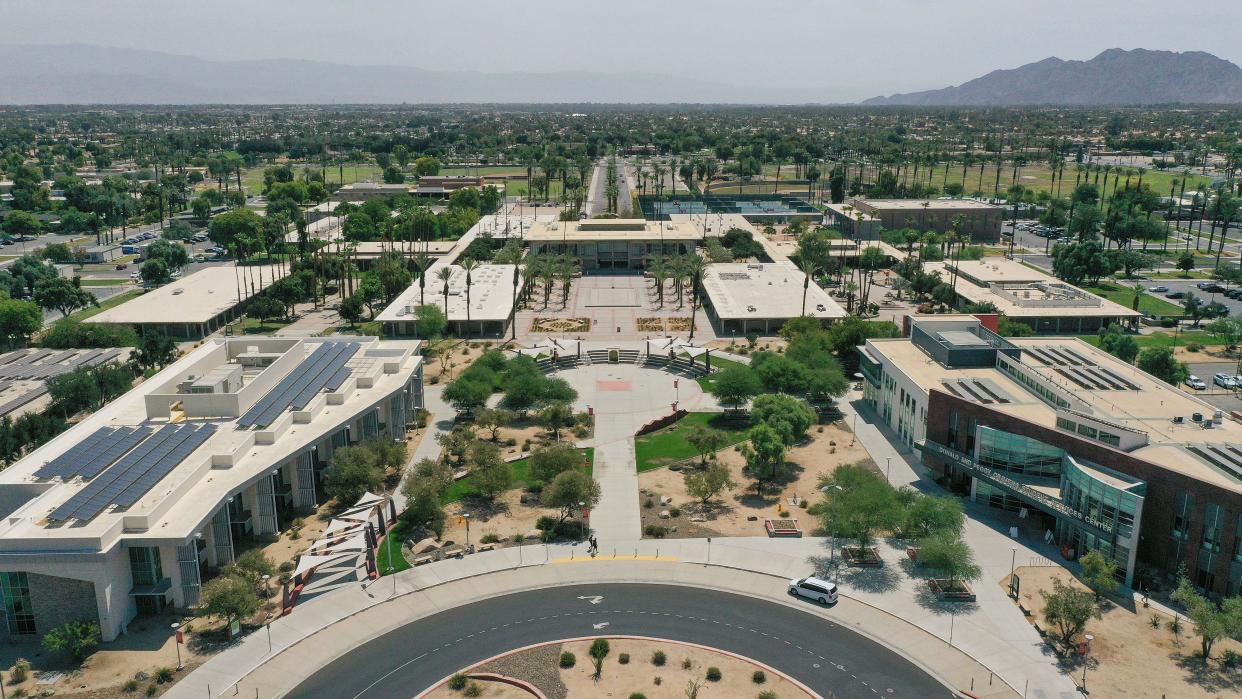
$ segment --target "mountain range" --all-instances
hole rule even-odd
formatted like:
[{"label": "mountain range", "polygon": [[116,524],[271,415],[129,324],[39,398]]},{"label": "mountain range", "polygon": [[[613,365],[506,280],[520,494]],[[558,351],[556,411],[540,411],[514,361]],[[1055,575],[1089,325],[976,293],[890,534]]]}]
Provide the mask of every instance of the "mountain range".
[{"label": "mountain range", "polygon": [[1128,105],[1185,103],[1208,104],[1242,103],[1242,67],[1208,53],[1193,51],[1186,52],[1110,49],[1087,61],[1065,60],[1053,57],[1012,69],[998,70],[960,85],[941,89],[877,97],[864,101],[864,105],[962,106],[1013,105]]},{"label": "mountain range", "polygon": [[[468,103],[829,104],[836,90],[820,87],[791,88],[763,87],[644,72],[508,72],[442,71],[392,65],[354,65],[291,59],[220,61],[154,51],[75,44],[53,45],[9,45],[0,45],[0,104],[365,104]],[[1050,58],[1013,69],[997,70],[958,86],[868,99],[863,105],[966,106],[1013,105],[1116,105],[1186,103],[1242,103],[1242,67],[1207,53],[1110,49],[1087,61]]]},{"label": "mountain range", "polygon": [[0,104],[389,104],[412,103],[806,103],[822,101],[823,90],[754,88],[699,79],[638,72],[609,73],[580,71],[487,73],[472,71],[439,71],[392,65],[347,65],[327,62],[289,59],[217,61],[160,52],[76,44],[58,45],[0,45]]}]

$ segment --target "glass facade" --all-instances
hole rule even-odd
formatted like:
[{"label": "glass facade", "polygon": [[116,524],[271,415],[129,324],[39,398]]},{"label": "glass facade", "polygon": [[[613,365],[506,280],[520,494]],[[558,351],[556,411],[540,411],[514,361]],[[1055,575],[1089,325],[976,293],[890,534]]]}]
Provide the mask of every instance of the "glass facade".
[{"label": "glass facade", "polygon": [[1141,515],[1142,501],[1147,487],[1137,480],[1124,488],[1096,476],[1071,458],[1067,458],[1061,482],[1061,495],[1064,502],[1099,528],[1115,533],[1111,538],[1103,538],[1088,530],[1061,523],[1062,542],[1073,546],[1079,554],[1095,549],[1107,556],[1123,569],[1129,571],[1135,539],[1135,524]]},{"label": "glass facade", "polygon": [[130,547],[129,551],[131,574],[134,587],[155,585],[164,579],[159,549],[155,547]]},{"label": "glass facade", "polygon": [[32,635],[37,633],[33,608],[30,597],[30,588],[26,572],[6,572],[0,574],[0,596],[3,600],[6,620],[10,635]]},{"label": "glass facade", "polygon": [[1030,477],[1056,479],[1060,477],[1064,451],[1030,438],[983,426],[979,431],[979,447],[978,462],[988,467]]}]

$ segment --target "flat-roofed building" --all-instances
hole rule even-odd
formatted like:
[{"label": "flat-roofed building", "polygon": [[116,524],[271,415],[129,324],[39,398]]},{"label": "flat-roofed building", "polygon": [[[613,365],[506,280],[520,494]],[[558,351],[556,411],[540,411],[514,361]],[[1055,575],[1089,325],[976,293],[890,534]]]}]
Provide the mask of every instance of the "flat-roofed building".
[{"label": "flat-roofed building", "polygon": [[703,239],[703,231],[687,221],[649,221],[642,219],[591,219],[578,221],[540,221],[531,227],[525,237],[532,254],[569,254],[579,258],[584,270],[645,269],[650,258],[661,255],[692,254]]},{"label": "flat-roofed building", "polygon": [[413,188],[412,193],[418,195],[442,195],[449,194],[460,189],[471,187],[480,188],[485,184],[482,176],[455,175],[426,175],[418,178],[416,187]]},{"label": "flat-roofed building", "polygon": [[960,303],[990,304],[1011,319],[1029,325],[1036,333],[1071,333],[1094,332],[1113,323],[1136,325],[1142,314],[1134,310],[1071,285],[1033,268],[1003,257],[986,257],[976,261],[950,261],[924,263],[924,271],[940,273],[943,282],[952,284]]},{"label": "flat-roofed building", "polygon": [[332,194],[332,198],[340,201],[353,202],[362,202],[390,197],[400,194],[409,194],[411,190],[410,184],[394,184],[370,182],[357,182],[344,185]]},{"label": "flat-roofed building", "polygon": [[[404,440],[422,404],[422,366],[418,342],[344,336],[329,338],[237,337],[206,342],[143,383],[0,472],[0,593],[9,615],[0,633],[14,640],[40,635],[69,621],[98,622],[104,641],[115,640],[138,615],[157,614],[167,607],[188,608],[199,603],[203,582],[243,551],[275,536],[294,519],[327,501],[321,486],[324,472],[336,449],[371,439]],[[370,548],[385,524],[367,522],[366,545]]]},{"label": "flat-roofed building", "polygon": [[[420,288],[417,281],[404,291],[375,318],[384,325],[386,335],[397,337],[417,337],[416,309],[421,305],[433,305],[444,311],[449,322],[449,332],[458,337],[482,337],[503,338],[508,331],[514,307],[515,295],[522,295],[526,281],[515,264],[483,264],[471,270],[469,290],[467,294],[466,271],[460,265],[446,264],[441,260],[429,270],[425,287]],[[447,304],[444,283],[439,276],[440,269],[450,269],[451,275],[448,283]]]},{"label": "flat-roofed building", "polygon": [[242,315],[246,301],[288,273],[283,265],[242,266],[210,266],[152,290],[89,318],[84,322],[133,326],[141,332],[152,331],[165,333],[173,337],[194,338],[208,335]]},{"label": "flat-roofed building", "polygon": [[1242,425],[1210,404],[1076,338],[1001,338],[971,317],[917,316],[910,318],[907,338],[869,340],[859,350],[865,400],[904,443],[916,449],[937,480],[956,492],[988,506],[1013,513],[1013,526],[1058,545],[1067,559],[1095,549],[1114,560],[1128,585],[1148,588],[1172,584],[1182,565],[1193,583],[1215,596],[1242,593],[1242,568],[1235,554],[1242,550]]},{"label": "flat-roofed building", "polygon": [[719,263],[707,265],[702,284],[706,299],[704,308],[719,334],[741,336],[753,331],[765,335],[772,335],[789,319],[805,315],[819,319],[826,325],[847,315],[845,310],[811,279],[806,287],[806,275],[791,262],[786,260],[772,263]]},{"label": "flat-roofed building", "polygon": [[855,240],[879,240],[882,222],[878,217],[869,214],[849,203],[841,204],[826,204],[825,209],[827,223],[840,231],[844,237]]},{"label": "flat-roofed building", "polygon": [[[999,240],[1004,217],[1004,210],[997,206],[969,199],[854,199],[847,202],[855,216],[858,211],[864,215],[866,224],[858,228],[872,237],[878,236],[880,230],[892,230],[910,228],[923,232],[931,231],[944,232],[954,230],[954,221],[960,217],[960,225],[955,228],[963,236],[968,236],[974,243],[993,243]],[[834,218],[845,219],[843,206],[841,214],[834,214]]]}]

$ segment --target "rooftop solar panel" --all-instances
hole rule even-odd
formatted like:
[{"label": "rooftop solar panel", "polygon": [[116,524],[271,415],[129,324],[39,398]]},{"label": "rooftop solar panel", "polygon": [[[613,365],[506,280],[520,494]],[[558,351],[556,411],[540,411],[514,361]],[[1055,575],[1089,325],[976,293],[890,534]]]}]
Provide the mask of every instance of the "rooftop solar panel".
[{"label": "rooftop solar panel", "polygon": [[76,471],[75,465],[82,459],[83,453],[92,453],[96,447],[109,437],[114,434],[116,428],[108,427],[101,427],[73,447],[49,461],[37,470],[34,475],[38,478],[50,478],[58,475],[64,477],[68,474]]},{"label": "rooftop solar panel", "polygon": [[151,436],[129,452],[101,475],[92,481],[54,511],[49,518],[58,521],[64,521],[72,518],[85,519],[92,517],[104,508],[106,504],[96,509],[87,517],[82,514],[89,510],[99,493],[122,477],[151,454],[164,447],[181,428],[177,426],[163,426],[154,432]]},{"label": "rooftop solar panel", "polygon": [[128,430],[128,434],[116,434],[111,441],[100,445],[102,449],[96,455],[92,455],[82,464],[77,474],[88,479],[96,477],[125,454],[149,437],[153,430],[148,425]]},{"label": "rooftop solar panel", "polygon": [[305,406],[315,394],[335,381],[338,388],[344,377],[338,378],[344,365],[357,352],[361,345],[356,342],[328,341],[324,343],[291,372],[238,420],[238,425],[244,427],[269,425],[285,410],[291,407],[299,409]]}]

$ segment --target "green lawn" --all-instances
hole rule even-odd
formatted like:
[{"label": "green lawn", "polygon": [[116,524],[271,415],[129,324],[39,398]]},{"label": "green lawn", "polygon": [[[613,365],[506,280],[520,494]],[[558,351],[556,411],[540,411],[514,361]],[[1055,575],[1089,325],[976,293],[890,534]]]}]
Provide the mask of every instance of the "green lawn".
[{"label": "green lawn", "polygon": [[269,319],[261,325],[259,320],[246,316],[231,324],[232,332],[236,335],[259,334],[270,334],[290,324],[278,319]]},{"label": "green lawn", "polygon": [[1160,272],[1147,275],[1153,279],[1209,279],[1213,276],[1209,273],[1196,271],[1188,273],[1179,270],[1176,272]]},{"label": "green lawn", "polygon": [[[722,370],[736,366],[748,366],[729,359],[718,358],[713,356],[711,359],[711,366],[716,370]],[[714,383],[714,379],[715,373],[709,375],[697,378],[696,380],[704,391],[710,391]],[[700,359],[695,360],[700,362]]]},{"label": "green lawn", "polygon": [[[1173,347],[1175,340],[1178,347],[1183,347],[1192,342],[1202,345],[1220,345],[1224,344],[1221,339],[1203,330],[1191,330],[1178,333],[1164,332],[1157,332],[1147,335],[1135,335],[1134,338],[1141,349],[1156,347]],[[1081,339],[1094,346],[1099,346],[1100,340],[1098,335],[1081,335]]]},{"label": "green lawn", "polygon": [[697,452],[685,439],[691,428],[697,425],[707,425],[727,433],[729,445],[736,444],[744,439],[748,426],[735,421],[726,421],[720,413],[690,413],[675,424],[658,431],[637,438],[635,449],[637,468],[639,472],[651,470],[697,456]]},{"label": "green lawn", "polygon": [[[445,495],[444,502],[448,504],[477,494],[471,476],[466,476],[452,484]],[[513,475],[513,488],[526,488],[529,484],[529,461],[526,457],[511,463]],[[592,472],[592,467],[594,448],[589,448],[582,449],[589,476]]]},{"label": "green lawn", "polygon": [[[1128,308],[1132,307],[1134,293],[1132,287],[1124,286],[1120,284],[1103,281],[1096,285],[1083,285],[1083,289]],[[1144,292],[1140,295],[1139,306],[1138,310],[1144,314],[1155,315],[1181,315],[1183,310],[1181,306]]]},{"label": "green lawn", "polygon": [[110,278],[84,279],[80,280],[83,287],[100,287],[119,286],[132,283],[132,280],[125,278]]},{"label": "green lawn", "polygon": [[395,526],[390,529],[383,543],[377,553],[377,567],[381,575],[388,575],[390,566],[394,568],[393,572],[398,572],[412,567],[401,553],[402,542],[407,538],[411,528],[406,521],[399,519]]},{"label": "green lawn", "polygon": [[141,289],[135,289],[114,296],[102,302],[99,307],[91,307],[83,309],[71,314],[70,318],[80,321],[85,320],[104,311],[122,304],[139,296],[143,293]]}]

